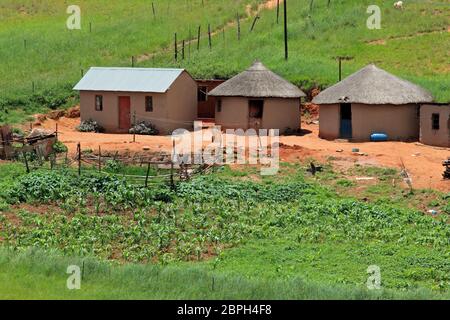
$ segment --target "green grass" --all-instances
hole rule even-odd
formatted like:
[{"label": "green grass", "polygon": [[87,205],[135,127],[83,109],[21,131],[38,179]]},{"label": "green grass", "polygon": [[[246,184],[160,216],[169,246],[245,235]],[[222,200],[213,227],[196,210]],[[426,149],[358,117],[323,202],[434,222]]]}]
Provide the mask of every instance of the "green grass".
[{"label": "green grass", "polygon": [[[261,277],[250,279],[244,276],[215,271],[204,265],[184,265],[164,267],[153,265],[135,265],[117,266],[91,259],[61,257],[55,253],[32,250],[21,252],[14,252],[2,249],[0,253],[0,299],[182,299],[254,299],[271,300],[294,299],[445,299],[449,297],[423,289],[404,292],[392,290],[370,291],[361,286],[339,285],[332,286],[303,280],[297,277],[273,279]],[[84,261],[84,274],[80,290],[68,290],[66,284],[69,276],[66,272],[69,265],[78,265],[81,269]]]},{"label": "green grass", "polygon": [[[82,11],[82,31],[69,31],[64,27],[67,17],[65,4],[55,0],[36,3],[30,0],[14,1],[2,1],[0,35],[0,85],[2,89],[0,121],[15,123],[25,121],[28,115],[52,108],[65,107],[77,103],[77,95],[70,89],[81,78],[81,68],[85,71],[92,66],[130,66],[132,56],[138,57],[137,66],[183,67],[199,78],[229,77],[245,69],[257,58],[262,60],[266,65],[306,90],[314,86],[324,87],[335,83],[337,79],[337,63],[332,58],[338,55],[355,56],[354,60],[344,63],[344,76],[373,61],[383,68],[429,89],[440,103],[450,101],[448,67],[450,47],[449,32],[441,32],[449,26],[448,2],[444,0],[422,1],[408,1],[405,11],[395,10],[390,2],[378,0],[359,0],[331,1],[331,6],[327,9],[327,0],[315,0],[312,12],[309,11],[310,0],[298,0],[289,4],[290,60],[284,61],[282,24],[276,25],[275,10],[263,10],[254,31],[250,33],[251,19],[245,19],[245,4],[250,3],[254,7],[264,0],[209,0],[202,8],[200,0],[187,2],[183,0],[170,1],[156,0],[157,17],[153,19],[150,2],[142,0],[127,1],[79,1]],[[179,39],[194,39],[199,24],[202,28],[201,50],[197,53],[196,42],[192,44],[190,52],[184,61],[175,62],[173,56],[173,36],[176,31]],[[206,32],[208,23],[216,31],[236,18],[236,11],[242,16],[242,39],[238,42],[236,25],[225,27],[225,40],[221,32],[213,37],[213,50],[208,49]],[[382,30],[370,30],[366,28],[368,4],[378,4],[382,9]],[[387,40],[386,45],[372,45],[367,42],[381,39]],[[89,33],[89,22],[94,28]]]},{"label": "green grass", "polygon": [[[417,292],[428,292],[427,298],[440,298],[448,296],[450,281],[449,246],[450,232],[447,214],[434,219],[401,201],[386,201],[384,193],[366,203],[338,191],[326,180],[320,184],[321,176],[339,175],[326,166],[321,174],[314,179],[305,175],[303,167],[282,163],[280,175],[253,180],[256,168],[232,170],[227,166],[216,173],[179,184],[175,193],[164,191],[163,185],[152,186],[147,193],[130,186],[116,178],[100,178],[90,173],[80,180],[69,172],[38,171],[25,176],[17,165],[1,165],[2,177],[9,181],[0,194],[0,199],[17,207],[4,209],[5,215],[0,215],[0,237],[6,247],[22,252],[32,248],[55,250],[67,256],[93,257],[127,264],[121,270],[137,268],[146,272],[167,266],[175,279],[192,272],[202,279],[183,296],[172,282],[166,283],[164,294],[158,292],[153,295],[128,291],[134,282],[110,283],[112,297],[131,297],[212,298],[217,297],[272,298],[371,297],[360,291],[365,285],[368,265],[377,265],[381,268],[383,289],[413,298]],[[218,294],[201,290],[211,281],[211,271],[222,282],[238,283],[245,278],[243,288],[231,287]],[[3,267],[13,280],[29,273],[29,283],[44,281],[40,273],[36,274],[29,269],[13,268],[7,264]],[[356,167],[357,171],[384,176],[397,174],[391,170]],[[108,297],[97,295],[106,280],[93,277],[92,297]],[[49,265],[48,277],[58,275],[51,285],[59,284],[64,275]],[[422,192],[407,196],[419,202]],[[53,288],[48,288],[48,296],[61,293]],[[17,290],[29,284],[17,280]],[[309,288],[299,291],[292,289],[300,284]],[[448,203],[449,197],[439,194],[442,203]],[[341,188],[348,190],[355,187],[347,184]],[[259,287],[262,292],[251,293]],[[164,202],[155,200],[163,196]]]}]

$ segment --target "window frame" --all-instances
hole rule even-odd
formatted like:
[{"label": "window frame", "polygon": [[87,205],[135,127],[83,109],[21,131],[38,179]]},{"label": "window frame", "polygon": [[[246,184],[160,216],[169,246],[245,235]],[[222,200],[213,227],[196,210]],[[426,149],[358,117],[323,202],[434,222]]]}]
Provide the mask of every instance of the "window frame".
[{"label": "window frame", "polygon": [[[154,109],[153,96],[146,96],[145,99],[145,112],[154,112]],[[151,101],[151,106],[149,109],[149,101]]]},{"label": "window frame", "polygon": [[433,113],[431,119],[432,130],[440,130],[440,114],[438,113]]},{"label": "window frame", "polygon": [[102,112],[103,110],[103,95],[95,95],[95,111]]}]

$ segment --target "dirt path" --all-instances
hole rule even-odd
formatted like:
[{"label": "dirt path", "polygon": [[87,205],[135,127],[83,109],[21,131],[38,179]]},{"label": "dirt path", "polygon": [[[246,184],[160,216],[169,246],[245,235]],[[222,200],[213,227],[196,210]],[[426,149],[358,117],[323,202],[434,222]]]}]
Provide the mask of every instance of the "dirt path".
[{"label": "dirt path", "polygon": [[[362,143],[354,143],[329,141],[318,138],[318,125],[310,124],[302,124],[303,130],[308,133],[302,136],[293,136],[281,137],[280,141],[283,145],[280,151],[281,161],[294,162],[311,158],[323,161],[331,160],[335,166],[346,169],[358,164],[364,165],[392,167],[399,169],[402,161],[412,176],[414,188],[430,188],[450,192],[450,181],[442,180],[443,167],[441,162],[450,156],[450,149],[438,148],[422,145],[418,143],[391,142],[375,143],[368,142]],[[63,118],[58,121],[60,139],[68,146],[71,153],[75,153],[79,141],[83,150],[88,149],[97,150],[100,145],[104,151],[135,152],[142,152],[145,147],[155,152],[171,152],[172,144],[170,136],[137,136],[137,143],[132,143],[133,136],[125,134],[109,134],[79,133],[74,129],[79,123],[80,119],[71,119]],[[50,130],[54,130],[56,122],[52,120],[48,120],[43,123],[43,127]],[[368,155],[358,155],[351,152],[355,148],[359,148],[360,152]]]}]

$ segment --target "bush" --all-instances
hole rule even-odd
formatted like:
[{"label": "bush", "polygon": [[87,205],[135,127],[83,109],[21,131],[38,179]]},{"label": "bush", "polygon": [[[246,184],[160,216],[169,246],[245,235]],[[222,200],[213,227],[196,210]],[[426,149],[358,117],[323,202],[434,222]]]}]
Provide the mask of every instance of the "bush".
[{"label": "bush", "polygon": [[104,129],[95,121],[91,119],[90,120],[82,121],[80,125],[81,126],[76,127],[79,132],[92,132],[99,133],[104,131]]},{"label": "bush", "polygon": [[159,132],[154,125],[149,122],[145,121],[141,121],[132,127],[129,131],[130,134],[147,135],[157,135],[160,133]]},{"label": "bush", "polygon": [[52,147],[54,152],[57,154],[59,154],[68,152],[68,147],[63,143],[60,141],[58,141],[54,143]]}]

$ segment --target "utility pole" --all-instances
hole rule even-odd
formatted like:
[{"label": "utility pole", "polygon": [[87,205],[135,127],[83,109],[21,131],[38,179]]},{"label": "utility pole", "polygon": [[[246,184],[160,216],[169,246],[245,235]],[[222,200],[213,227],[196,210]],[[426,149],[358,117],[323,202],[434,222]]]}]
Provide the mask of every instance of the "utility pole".
[{"label": "utility pole", "polygon": [[287,15],[287,0],[284,0],[284,32],[285,50],[285,58],[287,61],[289,56],[288,51],[288,32]]}]

